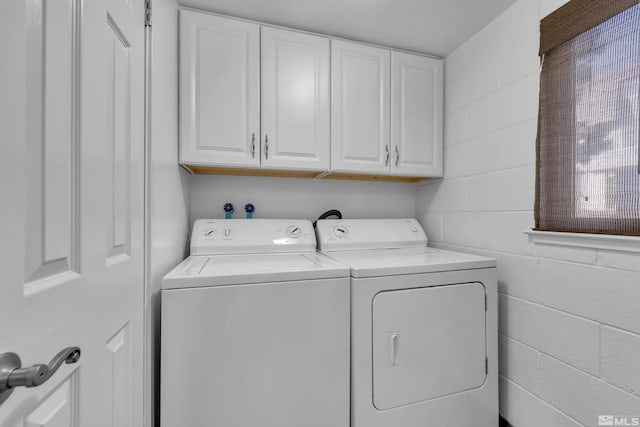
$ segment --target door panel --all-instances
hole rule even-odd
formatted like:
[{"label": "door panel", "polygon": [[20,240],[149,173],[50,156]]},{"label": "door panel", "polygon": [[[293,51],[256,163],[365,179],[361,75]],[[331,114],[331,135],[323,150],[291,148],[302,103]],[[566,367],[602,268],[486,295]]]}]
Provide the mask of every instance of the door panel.
[{"label": "door panel", "polygon": [[291,31],[262,27],[262,34],[262,151],[262,166],[269,168],[289,168],[301,170],[328,170],[330,161],[329,64],[329,39]]},{"label": "door panel", "polygon": [[478,387],[484,383],[486,376],[485,368],[486,346],[485,287],[480,283],[462,284],[380,292],[373,300],[373,403],[377,409],[383,410],[428,400]]},{"label": "door panel", "polygon": [[131,372],[129,333],[129,326],[127,324],[108,340],[105,347],[109,355],[110,361],[108,368],[111,378],[111,399],[107,406],[111,409],[109,426],[116,427],[131,427],[131,381],[130,370]]},{"label": "door panel", "polygon": [[181,91],[180,96],[181,120],[180,162],[187,164],[201,164],[233,166],[259,166],[260,104],[260,74],[259,29],[258,25],[185,10],[180,10],[180,51]]},{"label": "door panel", "polygon": [[443,89],[443,64],[441,60],[397,52],[392,52],[392,83],[391,136],[393,151],[392,173],[397,175],[442,176],[442,155],[443,133],[442,129]]},{"label": "door panel", "polygon": [[17,352],[24,366],[47,362],[64,347],[79,346],[83,355],[77,364],[64,364],[47,382],[36,388],[19,388],[0,407],[0,426],[93,426],[142,426],[142,345],[144,148],[144,1],[128,0],[9,0],[0,5],[0,41],[3,53],[0,110],[3,133],[0,160],[0,204],[3,208],[0,247],[3,275],[0,285],[0,352]]},{"label": "door panel", "polygon": [[122,256],[127,257],[129,248],[130,216],[130,208],[127,195],[131,183],[129,174],[131,129],[129,121],[131,114],[131,103],[129,89],[131,85],[131,72],[129,58],[130,43],[112,17],[108,16],[110,47],[108,54],[107,101],[108,148],[110,152],[105,159],[108,167],[107,194],[110,199],[108,238],[107,244],[108,256],[106,261],[108,266]]},{"label": "door panel", "polygon": [[77,91],[77,80],[74,75],[77,66],[78,50],[77,39],[78,21],[76,12],[79,7],[79,0],[56,0],[51,4],[36,0],[29,0],[27,6],[32,18],[26,29],[27,41],[27,78],[30,83],[26,88],[26,116],[30,118],[25,130],[26,156],[33,168],[26,176],[26,220],[30,226],[26,229],[25,274],[25,292],[29,292],[62,283],[74,278],[77,267],[77,178],[77,123],[75,119],[77,101],[74,95]]},{"label": "door panel", "polygon": [[79,407],[78,394],[78,386],[77,375],[74,374],[63,381],[55,391],[41,401],[37,408],[26,417],[25,427],[78,427],[78,411]]},{"label": "door panel", "polygon": [[390,119],[390,54],[388,50],[346,42],[334,40],[331,47],[332,57],[332,136],[331,140],[332,150],[332,170],[347,172],[389,173],[390,169],[388,156],[390,135],[389,123]]}]

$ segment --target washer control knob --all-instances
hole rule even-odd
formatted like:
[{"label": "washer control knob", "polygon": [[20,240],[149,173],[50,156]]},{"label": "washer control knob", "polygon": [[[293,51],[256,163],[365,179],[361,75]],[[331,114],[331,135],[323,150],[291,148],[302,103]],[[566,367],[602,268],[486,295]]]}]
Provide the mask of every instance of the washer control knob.
[{"label": "washer control knob", "polygon": [[204,235],[207,237],[212,236],[214,234],[214,230],[213,228],[209,228],[204,231]]},{"label": "washer control knob", "polygon": [[346,237],[349,233],[349,229],[343,226],[335,226],[333,230],[335,236],[341,238]]},{"label": "washer control knob", "polygon": [[225,237],[229,237],[231,235],[231,231],[233,231],[229,228],[226,228],[224,231],[224,235]]},{"label": "washer control knob", "polygon": [[419,232],[418,231],[418,227],[416,225],[412,225],[410,228],[411,231],[415,233]]},{"label": "washer control knob", "polygon": [[302,230],[299,226],[295,226],[294,225],[287,227],[286,232],[289,237],[294,238],[299,238],[302,234]]}]

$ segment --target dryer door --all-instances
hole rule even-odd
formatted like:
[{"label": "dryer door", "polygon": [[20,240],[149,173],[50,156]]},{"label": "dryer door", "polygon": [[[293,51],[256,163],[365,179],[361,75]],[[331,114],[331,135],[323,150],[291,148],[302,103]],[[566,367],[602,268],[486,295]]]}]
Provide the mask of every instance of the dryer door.
[{"label": "dryer door", "polygon": [[377,409],[383,410],[428,400],[480,387],[485,381],[486,338],[485,287],[480,283],[461,284],[380,292],[373,301],[373,403]]}]

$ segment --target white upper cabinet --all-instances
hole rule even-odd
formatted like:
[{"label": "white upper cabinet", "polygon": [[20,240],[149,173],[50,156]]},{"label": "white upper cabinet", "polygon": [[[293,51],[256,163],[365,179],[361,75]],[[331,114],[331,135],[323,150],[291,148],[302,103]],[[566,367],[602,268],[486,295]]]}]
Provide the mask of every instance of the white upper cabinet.
[{"label": "white upper cabinet", "polygon": [[366,175],[395,180],[410,180],[443,175],[443,64],[441,60],[290,30],[276,28],[187,9],[180,11],[180,163],[194,171],[203,170],[231,173],[228,168],[263,169],[270,175],[282,170],[302,176],[315,176],[326,171],[336,173],[334,177]]},{"label": "white upper cabinet", "polygon": [[443,140],[443,61],[399,52],[391,52],[391,59],[391,99],[391,130],[392,162],[391,173],[396,175],[434,177],[443,176],[443,158],[442,154]]},{"label": "white upper cabinet", "polygon": [[388,50],[349,42],[333,40],[331,50],[332,55],[331,160],[332,171],[376,174],[389,174],[391,158],[390,135],[390,51]]},{"label": "white upper cabinet", "polygon": [[180,10],[180,162],[184,164],[203,165],[259,167],[260,110],[260,25],[223,18],[209,14]]},{"label": "white upper cabinet", "polygon": [[262,134],[262,168],[281,169],[314,170],[320,171],[329,170],[330,164],[330,56],[329,39],[297,32],[265,27],[262,27]]}]

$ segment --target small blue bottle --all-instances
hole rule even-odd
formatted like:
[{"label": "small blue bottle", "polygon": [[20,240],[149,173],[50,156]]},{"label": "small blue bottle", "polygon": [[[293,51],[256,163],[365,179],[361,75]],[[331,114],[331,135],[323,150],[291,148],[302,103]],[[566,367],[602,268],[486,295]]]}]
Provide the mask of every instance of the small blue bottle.
[{"label": "small blue bottle", "polygon": [[244,208],[246,213],[246,218],[249,219],[253,218],[253,214],[255,211],[255,207],[253,204],[249,203],[247,204],[246,204]]},{"label": "small blue bottle", "polygon": [[233,214],[235,210],[234,205],[231,203],[225,203],[223,209],[225,213],[225,219],[231,219]]}]

